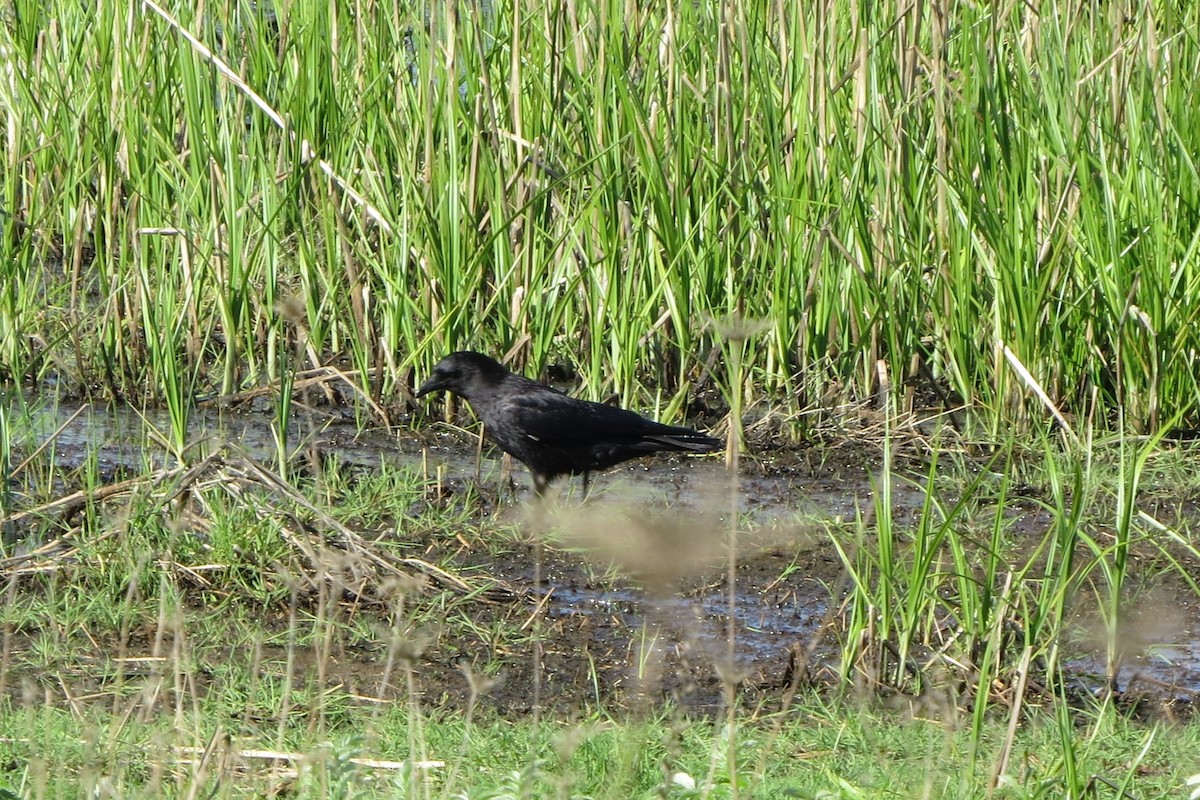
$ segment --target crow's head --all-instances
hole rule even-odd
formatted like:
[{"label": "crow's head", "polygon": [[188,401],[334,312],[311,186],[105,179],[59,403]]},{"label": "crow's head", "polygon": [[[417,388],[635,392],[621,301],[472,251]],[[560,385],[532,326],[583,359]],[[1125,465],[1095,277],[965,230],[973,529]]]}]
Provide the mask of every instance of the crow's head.
[{"label": "crow's head", "polygon": [[506,368],[490,357],[471,351],[459,351],[446,356],[435,367],[428,379],[420,386],[415,395],[416,399],[435,391],[446,390],[469,400],[479,392],[500,382],[509,372]]}]

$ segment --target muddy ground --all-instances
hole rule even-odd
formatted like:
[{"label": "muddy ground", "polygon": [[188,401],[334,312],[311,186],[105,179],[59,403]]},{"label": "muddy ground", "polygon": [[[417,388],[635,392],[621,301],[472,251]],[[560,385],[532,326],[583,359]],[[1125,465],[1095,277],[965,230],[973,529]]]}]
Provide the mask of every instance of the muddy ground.
[{"label": "muddy ground", "polygon": [[[398,519],[393,530],[369,531],[369,538],[393,536],[409,544],[412,556],[503,590],[448,602],[430,586],[416,603],[447,603],[445,618],[426,615],[392,647],[333,636],[328,647],[222,647],[219,642],[196,643],[197,689],[232,660],[255,664],[265,674],[284,675],[290,655],[297,682],[316,681],[354,698],[410,699],[410,685],[425,708],[478,706],[506,713],[540,711],[569,714],[599,705],[632,710],[659,708],[665,697],[691,712],[715,713],[731,695],[752,708],[777,709],[797,689],[838,685],[839,633],[848,581],[830,534],[858,516],[872,517],[882,462],[877,446],[847,440],[757,451],[744,461],[735,495],[722,465],[714,458],[665,457],[627,464],[596,478],[593,496],[584,504],[570,491],[547,509],[531,512],[528,476],[519,465],[509,476],[490,455],[479,465],[471,438],[452,430],[400,434],[379,430],[362,434],[349,421],[314,429],[313,448],[348,470],[375,470],[382,459],[402,466],[420,463],[431,472],[429,491],[411,509],[415,521],[432,505],[472,521],[461,530],[422,531]],[[1148,561],[1130,592],[1127,651],[1116,687],[1127,696],[1168,710],[1189,707],[1200,689],[1200,604],[1182,577],[1164,576]],[[20,669],[22,649],[35,646],[38,630],[7,633],[4,682],[11,692],[37,683],[46,694],[83,695],[124,677],[155,677],[155,657],[164,645],[155,631],[133,631],[126,643],[93,641],[96,663],[74,661],[56,674],[28,674]],[[57,459],[64,468],[95,456],[105,477],[115,481],[144,468],[143,420],[107,408],[81,414],[56,436]],[[198,431],[266,460],[272,448],[267,415],[214,413],[193,420]],[[1085,600],[1080,604],[1068,664],[1081,695],[1104,691],[1101,639]],[[916,521],[922,507],[925,466],[915,452],[900,457],[891,500],[894,520],[902,527]],[[1051,521],[1032,490],[1006,500],[1010,536],[1037,542]],[[732,623],[727,587],[730,496],[737,496],[736,595]],[[1160,500],[1148,510],[1170,525],[1197,514],[1193,498]],[[75,407],[52,408],[29,434],[28,448],[72,417]],[[344,596],[338,618],[380,612]],[[120,649],[133,659],[114,670],[102,654]],[[266,612],[269,626],[286,629],[286,612]],[[502,530],[503,541],[480,539]],[[392,664],[386,688],[380,681]]]}]

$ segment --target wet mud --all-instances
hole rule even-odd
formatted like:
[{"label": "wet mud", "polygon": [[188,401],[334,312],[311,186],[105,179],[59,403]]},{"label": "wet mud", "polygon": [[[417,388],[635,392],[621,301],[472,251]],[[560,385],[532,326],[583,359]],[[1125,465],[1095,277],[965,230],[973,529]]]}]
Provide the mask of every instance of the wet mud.
[{"label": "wet mud", "polygon": [[[313,460],[334,459],[344,470],[369,472],[383,465],[422,470],[430,483],[423,504],[470,504],[464,512],[479,522],[466,537],[459,531],[428,532],[412,543],[414,556],[450,571],[492,578],[512,590],[508,599],[457,600],[441,623],[424,621],[397,658],[396,644],[331,641],[327,648],[290,648],[261,644],[248,652],[197,642],[198,687],[230,661],[249,659],[268,675],[290,666],[297,683],[320,679],[352,698],[419,699],[425,707],[463,707],[475,703],[507,712],[581,709],[597,705],[653,710],[667,697],[685,709],[713,714],[734,696],[741,705],[776,708],[795,690],[837,682],[840,608],[849,589],[841,560],[829,537],[830,529],[874,512],[881,460],[873,447],[808,447],[750,454],[734,484],[717,458],[670,457],[633,462],[597,476],[591,499],[580,503],[571,484],[552,506],[531,513],[528,476],[519,464],[510,474],[493,452],[478,460],[474,441],[461,431],[442,428],[361,431],[351,418],[296,419],[293,431]],[[1117,691],[1190,704],[1200,690],[1200,604],[1181,578],[1165,578],[1149,565],[1132,587],[1127,635],[1121,643]],[[31,406],[15,444],[24,454],[51,440],[54,461],[64,469],[93,468],[103,483],[142,473],[166,461],[146,430],[166,427],[165,416],[65,404]],[[196,411],[190,423],[195,449],[234,448],[249,458],[269,462],[276,452],[268,414],[209,410]],[[1085,599],[1078,604],[1066,663],[1081,693],[1103,692],[1106,654],[1094,611]],[[892,517],[900,527],[916,522],[925,499],[920,480],[897,475],[891,489]],[[1036,501],[1014,498],[1005,509],[1013,536],[1040,539],[1050,521]],[[500,544],[470,539],[485,535],[493,527],[523,533]],[[152,656],[149,634],[124,644],[123,650]],[[335,613],[342,615],[381,613],[350,602]],[[13,635],[10,647],[32,646],[33,635]],[[727,585],[731,572],[737,585],[732,600]],[[21,494],[20,477],[9,493]]]}]

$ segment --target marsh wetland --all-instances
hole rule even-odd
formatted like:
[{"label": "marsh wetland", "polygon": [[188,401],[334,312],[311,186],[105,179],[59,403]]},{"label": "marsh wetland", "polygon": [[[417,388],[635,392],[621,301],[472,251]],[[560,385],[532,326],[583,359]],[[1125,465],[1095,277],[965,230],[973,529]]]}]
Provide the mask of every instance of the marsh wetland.
[{"label": "marsh wetland", "polygon": [[[602,473],[586,502],[572,483],[540,505],[523,470],[461,428],[406,417],[393,428],[365,425],[337,411],[297,412],[288,426],[298,434],[287,481],[270,466],[277,452],[277,421],[268,410],[201,407],[188,419],[186,465],[175,463],[154,431],[167,422],[165,413],[7,394],[11,464],[10,503],[32,511],[7,515],[3,686],[11,703],[78,715],[119,702],[140,719],[218,704],[226,736],[311,717],[332,731],[361,714],[378,721],[380,705],[438,718],[581,721],[603,717],[720,721],[732,703],[749,721],[803,718],[812,696],[855,698],[882,713],[964,719],[982,680],[964,598],[955,590],[955,548],[973,552],[957,563],[996,571],[996,584],[1014,597],[994,618],[1007,647],[1030,652],[1014,608],[1048,578],[1056,524],[1053,488],[1016,482],[1021,466],[996,470],[997,455],[981,452],[933,465],[910,439],[897,456],[868,437],[748,450],[734,482],[719,456],[645,459]],[[1105,575],[1096,557],[1114,500],[1097,490],[1079,518],[1077,592],[1063,603],[1054,641],[1018,672],[1010,661],[996,664],[987,691],[994,706],[1025,715],[1046,704],[1105,708],[1154,723],[1190,726],[1200,673],[1195,582],[1200,562],[1185,544],[1163,543],[1162,531],[1191,531],[1199,498],[1177,494],[1170,467],[1187,468],[1187,443],[1161,451],[1163,492],[1148,491],[1123,584],[1119,650],[1109,662]],[[900,593],[909,579],[933,601],[916,625],[871,644],[854,622],[861,602],[911,602]],[[281,756],[249,771],[270,784],[299,773]],[[878,551],[890,544],[898,574],[888,578]],[[924,547],[932,564],[914,579]],[[1012,706],[1016,679],[1026,708]]]},{"label": "marsh wetland", "polygon": [[[422,697],[463,708],[472,697],[458,664],[487,664],[497,679],[479,701],[505,710],[532,709],[538,701],[519,639],[487,641],[477,631],[527,623],[536,609],[545,655],[544,702],[563,712],[596,703],[620,707],[669,698],[690,710],[715,713],[722,698],[717,666],[727,656],[728,608],[724,566],[730,491],[737,492],[737,567],[734,665],[743,702],[771,705],[797,680],[835,685],[839,677],[838,639],[850,578],[829,537],[847,534],[855,520],[874,515],[881,460],[878,450],[864,445],[778,450],[747,459],[735,485],[712,458],[647,459],[598,477],[598,497],[583,503],[568,483],[536,535],[557,543],[535,572],[533,543],[521,530],[532,526],[528,477],[519,465],[501,476],[499,453],[489,446],[483,456],[474,440],[457,431],[361,429],[353,420],[328,416],[294,421],[307,434],[295,460],[337,473],[344,484],[372,481],[381,468],[411,482],[407,507],[397,506],[357,535],[383,552],[414,552],[451,574],[461,575],[481,594],[459,609],[473,621],[470,627],[422,631],[432,642],[418,662]],[[1190,560],[1174,581],[1150,554],[1131,575],[1128,641],[1113,682],[1123,698],[1187,715],[1200,689],[1200,601],[1189,599],[1187,584],[1200,577]],[[68,478],[93,470],[101,488],[165,467],[166,458],[148,433],[164,416],[101,405],[51,403],[26,395],[13,405],[31,410],[24,427],[11,432],[17,456],[43,450],[66,495]],[[211,410],[197,412],[188,429],[197,460],[214,455],[212,474],[225,462],[269,462],[276,446],[269,412]],[[1075,691],[1097,694],[1107,690],[1102,637],[1096,627],[1097,610],[1084,601],[1073,609],[1062,666]],[[980,509],[1004,517],[1005,539],[1015,558],[1027,558],[1052,523],[1049,513],[1032,488],[997,505],[994,498],[979,500]],[[904,539],[911,536],[926,503],[927,477],[909,464],[894,471],[890,512]],[[5,565],[9,575],[64,569],[80,558],[79,552],[36,555],[40,537],[30,528],[6,530],[13,554]],[[330,685],[366,684],[381,672],[388,653],[378,645],[345,648],[323,670]],[[1153,502],[1154,519],[1178,531],[1196,526],[1198,498],[1162,497]],[[150,640],[124,647],[130,658],[153,657]],[[429,520],[441,513],[457,520],[450,530],[428,530]],[[354,598],[338,598],[357,614],[378,615],[377,602],[361,608]],[[14,674],[46,685],[58,679],[36,672]],[[17,654],[30,647],[27,637],[17,637]],[[214,562],[204,570],[234,568]]]},{"label": "marsh wetland", "polygon": [[[10,0],[0,5],[0,649],[0,798],[761,798],[1194,798],[1200,779],[1200,547],[1200,472],[1200,122],[1195,97],[1200,9],[1168,1],[992,3],[476,1],[403,4],[229,0],[190,4]],[[472,349],[574,396],[698,431],[699,454],[632,461],[600,474],[586,501],[576,480],[543,502],[530,493],[530,474],[481,442],[479,419],[454,397],[415,397],[447,353]]]}]

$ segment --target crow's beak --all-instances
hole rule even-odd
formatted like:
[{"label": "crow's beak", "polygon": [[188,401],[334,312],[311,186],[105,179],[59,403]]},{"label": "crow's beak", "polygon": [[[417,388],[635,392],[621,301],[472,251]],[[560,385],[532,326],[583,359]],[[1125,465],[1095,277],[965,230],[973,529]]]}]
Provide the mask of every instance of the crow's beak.
[{"label": "crow's beak", "polygon": [[418,399],[430,393],[444,388],[443,384],[435,377],[431,377],[421,385],[415,393],[414,398]]}]

